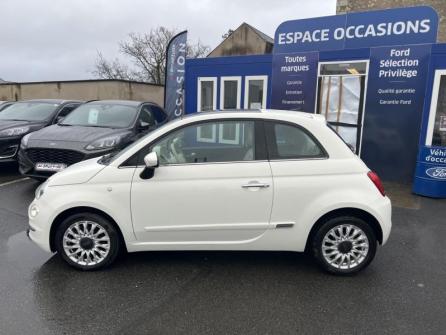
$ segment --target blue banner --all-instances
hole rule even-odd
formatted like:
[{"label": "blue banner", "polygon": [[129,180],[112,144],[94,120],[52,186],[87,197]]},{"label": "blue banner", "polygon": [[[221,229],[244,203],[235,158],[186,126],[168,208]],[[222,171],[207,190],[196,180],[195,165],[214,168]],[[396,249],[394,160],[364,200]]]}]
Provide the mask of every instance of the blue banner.
[{"label": "blue banner", "polygon": [[275,36],[274,54],[280,53],[333,50],[340,49],[351,49],[368,47],[412,44],[426,44],[435,43],[437,38],[438,16],[435,10],[428,6],[419,6],[415,7],[399,8],[355,13],[299,20],[286,21],[277,28]]},{"label": "blue banner", "polygon": [[403,46],[372,48],[370,56],[369,73],[365,109],[361,156],[370,167],[390,180],[403,181],[410,181],[413,177],[413,169],[408,168],[415,166],[426,85],[429,60],[432,45],[406,45]]},{"label": "blue banner", "polygon": [[181,116],[184,114],[184,91],[185,69],[186,51],[187,31],[183,31],[172,38],[166,50],[165,84],[164,103],[164,108],[170,120]]},{"label": "blue banner", "polygon": [[277,54],[273,55],[272,88],[272,94],[271,107],[275,109],[280,109],[302,111],[312,113],[314,112],[315,97],[317,82],[317,72],[319,52],[308,52],[306,53],[299,53]]},{"label": "blue banner", "polygon": [[421,146],[417,164],[416,167],[415,178],[413,188],[415,193],[431,197],[440,198],[446,198],[446,149],[441,147]]}]

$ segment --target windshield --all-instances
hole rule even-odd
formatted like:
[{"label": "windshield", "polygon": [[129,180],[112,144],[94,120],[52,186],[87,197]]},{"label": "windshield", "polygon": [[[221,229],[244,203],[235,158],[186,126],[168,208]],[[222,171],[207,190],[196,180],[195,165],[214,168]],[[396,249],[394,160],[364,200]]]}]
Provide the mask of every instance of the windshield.
[{"label": "windshield", "polygon": [[137,111],[137,107],[114,104],[86,104],[80,106],[68,115],[59,125],[72,126],[87,126],[98,127],[121,128],[129,127],[135,118]]},{"label": "windshield", "polygon": [[131,144],[120,151],[115,152],[111,154],[104,156],[100,163],[107,165],[113,162],[119,158],[134,147],[138,145],[139,145],[140,142],[145,141],[146,137],[150,135],[150,136],[156,133],[162,133],[164,130],[164,128],[171,126],[174,122],[179,121],[182,119],[177,119],[172,121],[161,126],[152,132],[140,138],[136,141]]},{"label": "windshield", "polygon": [[59,105],[54,103],[34,102],[19,102],[14,104],[3,110],[0,114],[0,120],[9,120],[32,121],[42,121],[50,118]]}]

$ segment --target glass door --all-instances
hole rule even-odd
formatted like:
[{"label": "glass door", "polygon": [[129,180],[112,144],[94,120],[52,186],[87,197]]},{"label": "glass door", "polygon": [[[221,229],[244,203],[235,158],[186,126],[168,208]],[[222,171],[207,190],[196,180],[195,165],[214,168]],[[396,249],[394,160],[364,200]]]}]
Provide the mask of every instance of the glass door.
[{"label": "glass door", "polygon": [[316,113],[324,115],[328,122],[333,128],[352,148],[358,155],[360,151],[365,91],[366,80],[368,68],[368,61],[354,61],[352,62],[339,62],[319,63],[318,84],[318,91]]},{"label": "glass door", "polygon": [[431,103],[427,133],[426,138],[426,145],[446,147],[446,70],[436,70],[435,75],[432,98]]}]

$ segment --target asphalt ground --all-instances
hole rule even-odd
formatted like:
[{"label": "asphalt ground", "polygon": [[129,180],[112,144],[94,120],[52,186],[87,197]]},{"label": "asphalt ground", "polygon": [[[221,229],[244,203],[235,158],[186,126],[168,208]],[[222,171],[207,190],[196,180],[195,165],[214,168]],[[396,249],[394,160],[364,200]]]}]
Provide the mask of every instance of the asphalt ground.
[{"label": "asphalt ground", "polygon": [[403,194],[409,201],[393,201],[397,204],[415,203],[416,206],[394,207],[393,230],[388,244],[379,249],[374,262],[364,271],[354,277],[338,277],[322,273],[309,256],[301,254],[278,252],[151,252],[125,255],[113,268],[91,273],[79,272],[65,265],[58,256],[43,252],[27,239],[25,232],[27,225],[27,206],[31,202],[37,182],[17,176],[14,167],[0,167],[0,334],[268,334],[446,334],[446,200],[436,200]]}]

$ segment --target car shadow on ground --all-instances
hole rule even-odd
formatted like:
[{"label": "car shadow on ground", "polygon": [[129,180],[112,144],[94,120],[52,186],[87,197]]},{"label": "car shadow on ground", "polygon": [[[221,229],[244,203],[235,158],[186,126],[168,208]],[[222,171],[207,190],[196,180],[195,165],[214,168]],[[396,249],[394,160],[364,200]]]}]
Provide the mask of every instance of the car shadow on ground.
[{"label": "car shadow on ground", "polygon": [[[301,306],[312,305],[315,289],[329,285],[332,289],[341,288],[344,293],[350,291],[349,286],[355,282],[355,278],[333,276],[321,271],[310,256],[302,253],[282,252],[229,252],[225,251],[211,252],[163,252],[142,252],[124,255],[111,267],[100,271],[84,272],[71,268],[55,255],[39,268],[33,278],[33,294],[38,310],[50,329],[70,329],[73,333],[81,332],[84,320],[100,318],[102,324],[112,323],[115,329],[127,329],[135,327],[136,333],[145,333],[149,329],[156,328],[159,319],[167,319],[187,322],[187,310],[192,309],[199,314],[216,313],[222,316],[244,314],[253,316],[264,312],[264,307],[275,309],[287,302],[299,303]],[[377,277],[376,271],[371,267],[362,272],[360,276],[353,276],[365,282]],[[250,304],[252,308],[245,310],[244,304]],[[175,317],[176,309],[184,310]],[[233,306],[231,310],[227,310],[228,306]],[[162,327],[168,327],[164,322]],[[119,309],[119,313],[112,312]]]}]

